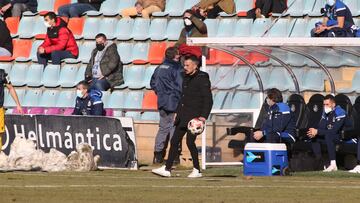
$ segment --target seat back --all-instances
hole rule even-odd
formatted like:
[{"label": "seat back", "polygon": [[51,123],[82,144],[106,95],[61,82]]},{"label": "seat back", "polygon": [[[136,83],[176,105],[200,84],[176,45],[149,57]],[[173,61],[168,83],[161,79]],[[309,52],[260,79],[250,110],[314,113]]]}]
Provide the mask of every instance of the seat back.
[{"label": "seat back", "polygon": [[320,94],[314,94],[310,99],[306,106],[306,109],[303,121],[301,125],[301,128],[317,128],[318,125],[322,115],[323,110],[323,106],[324,96]]},{"label": "seat back", "polygon": [[290,107],[290,109],[293,114],[296,124],[296,128],[299,128],[302,122],[304,117],[306,105],[304,99],[301,95],[296,94],[292,94],[288,99],[287,103]]},{"label": "seat back", "polygon": [[347,118],[346,116],[345,123],[343,129],[344,130],[349,130],[354,128],[354,120],[352,112],[352,108],[353,108],[351,101],[348,96],[347,96],[343,94],[339,94],[335,96],[335,101],[337,106],[338,105],[346,111]]}]

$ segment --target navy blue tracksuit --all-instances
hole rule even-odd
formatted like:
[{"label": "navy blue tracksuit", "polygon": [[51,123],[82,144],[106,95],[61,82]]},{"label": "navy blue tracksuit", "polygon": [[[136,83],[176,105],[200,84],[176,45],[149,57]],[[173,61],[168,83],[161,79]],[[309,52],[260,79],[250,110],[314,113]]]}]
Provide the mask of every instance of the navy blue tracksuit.
[{"label": "navy blue tracksuit", "polygon": [[329,157],[329,160],[336,160],[336,145],[340,140],[340,133],[345,123],[346,114],[345,110],[340,107],[341,106],[336,106],[334,110],[327,114],[326,115],[324,111],[318,126],[318,133],[315,138],[312,139],[313,144],[312,145],[313,151],[317,158],[321,158],[321,143],[325,142],[326,144]]},{"label": "navy blue tracksuit", "polygon": [[73,115],[95,115],[100,116],[105,115],[105,112],[103,107],[103,103],[101,99],[102,95],[102,92],[94,89],[91,89],[87,97],[83,98],[77,97],[76,100],[76,104],[75,108],[73,112]]}]

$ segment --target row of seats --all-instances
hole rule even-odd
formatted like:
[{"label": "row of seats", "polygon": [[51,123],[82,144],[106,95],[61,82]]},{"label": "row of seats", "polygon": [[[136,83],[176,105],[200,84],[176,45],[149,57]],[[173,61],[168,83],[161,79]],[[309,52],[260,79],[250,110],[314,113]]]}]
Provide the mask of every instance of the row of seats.
[{"label": "row of seats", "polygon": [[[105,34],[110,39],[115,39],[125,41],[133,39],[142,41],[150,39],[154,41],[168,40],[173,41],[177,40],[184,25],[183,20],[174,18],[169,20],[165,18],[155,18],[151,20],[142,18],[123,18],[119,20],[115,18],[104,18],[91,17],[87,18],[71,18],[68,25],[69,29],[73,32],[76,39],[94,39],[97,34],[101,32]],[[253,23],[253,19],[242,19],[227,18],[223,19],[206,19],[205,22],[207,26],[209,37],[261,37],[268,28],[272,27],[268,33],[267,37],[310,37],[310,31],[314,27],[316,22],[321,21],[321,18],[315,18],[307,19],[303,18],[293,19],[284,18],[280,19],[272,26],[272,21],[270,18],[262,19],[256,19]],[[42,17],[23,17],[20,23],[14,18],[8,18],[6,21],[13,37],[28,38],[44,39],[46,31]],[[360,19],[355,19],[355,24],[360,25]]]}]

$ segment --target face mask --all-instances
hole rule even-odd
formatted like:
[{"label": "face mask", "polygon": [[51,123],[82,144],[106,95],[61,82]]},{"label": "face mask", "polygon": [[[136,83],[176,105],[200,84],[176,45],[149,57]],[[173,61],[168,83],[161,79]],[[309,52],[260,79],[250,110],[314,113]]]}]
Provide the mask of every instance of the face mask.
[{"label": "face mask", "polygon": [[83,94],[81,90],[78,90],[76,91],[77,97],[82,98],[83,98],[84,95]]},{"label": "face mask", "polygon": [[328,0],[326,1],[327,3],[326,4],[330,6],[333,6],[336,2],[336,0]]},{"label": "face mask", "polygon": [[51,27],[50,23],[46,21],[44,21],[44,25],[48,28]]},{"label": "face mask", "polygon": [[324,112],[327,114],[331,112],[332,110],[332,108],[330,107],[324,107]]},{"label": "face mask", "polygon": [[103,44],[96,44],[96,47],[98,51],[102,51],[105,47],[105,45]]},{"label": "face mask", "polygon": [[184,23],[187,27],[188,26],[192,25],[192,21],[190,19],[186,18],[184,19]]}]

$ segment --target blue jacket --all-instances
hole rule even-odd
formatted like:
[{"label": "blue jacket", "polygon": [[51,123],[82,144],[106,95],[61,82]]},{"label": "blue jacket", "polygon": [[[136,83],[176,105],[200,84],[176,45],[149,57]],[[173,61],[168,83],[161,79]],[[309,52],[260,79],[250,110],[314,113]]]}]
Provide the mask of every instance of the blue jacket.
[{"label": "blue jacket", "polygon": [[344,23],[344,28],[348,29],[352,27],[354,24],[353,18],[350,10],[342,1],[338,0],[336,0],[336,2],[334,6],[332,7],[326,4],[325,7],[325,11],[324,16],[328,18],[327,26],[332,26],[337,24],[337,17],[340,16],[344,17],[345,18]]},{"label": "blue jacket", "polygon": [[91,89],[87,97],[85,98],[76,97],[76,104],[75,108],[73,112],[73,115],[99,115],[97,116],[105,115],[105,112],[103,107],[103,103],[101,99],[102,95],[102,92],[98,90],[92,89]]},{"label": "blue jacket", "polygon": [[323,111],[322,117],[319,123],[318,128],[318,135],[326,136],[329,135],[333,135],[340,136],[340,133],[345,123],[346,115],[346,111],[339,106],[336,106],[334,110],[327,114],[326,115]]},{"label": "blue jacket", "polygon": [[295,142],[295,119],[294,119],[289,106],[287,104],[283,103],[277,103],[272,106],[268,109],[268,114],[262,125],[261,129],[265,137],[268,135],[278,135],[281,139],[279,140],[286,142],[291,142],[289,143]]},{"label": "blue jacket", "polygon": [[157,95],[158,99],[158,110],[164,110],[170,112],[175,112],[178,104],[181,98],[183,77],[182,74],[183,69],[180,63],[169,59],[165,59],[163,63],[156,68],[151,78],[150,85]]}]

